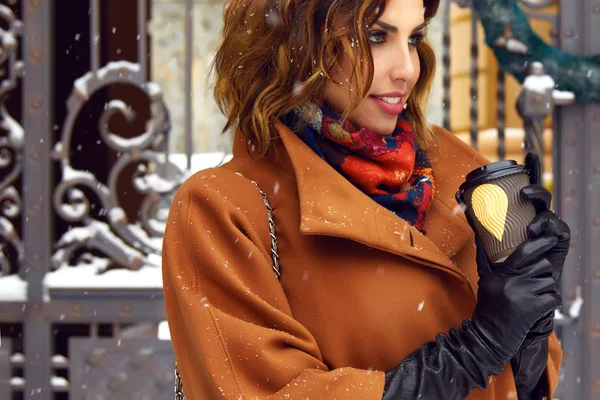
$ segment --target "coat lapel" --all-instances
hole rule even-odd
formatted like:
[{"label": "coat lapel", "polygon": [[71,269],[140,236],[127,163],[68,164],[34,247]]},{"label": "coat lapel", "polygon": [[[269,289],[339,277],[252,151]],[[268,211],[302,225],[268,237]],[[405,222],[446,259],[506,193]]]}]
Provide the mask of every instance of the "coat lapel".
[{"label": "coat lapel", "polygon": [[289,129],[283,123],[278,123],[277,128],[283,145],[292,165],[298,188],[301,219],[300,230],[303,235],[322,235],[346,238],[374,248],[405,257],[424,265],[442,270],[467,282],[474,293],[473,287],[466,277],[451,260],[473,233],[462,216],[453,215],[453,211],[439,200],[435,200],[429,212],[425,228],[426,236],[405,221],[372,200],[320,158]]}]

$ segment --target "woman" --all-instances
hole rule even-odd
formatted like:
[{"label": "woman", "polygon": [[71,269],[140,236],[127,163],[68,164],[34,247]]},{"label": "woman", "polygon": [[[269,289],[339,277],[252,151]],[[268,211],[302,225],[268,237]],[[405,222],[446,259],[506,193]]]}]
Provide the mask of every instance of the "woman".
[{"label": "woman", "polygon": [[[466,174],[489,161],[444,130],[427,124],[422,112],[435,71],[435,56],[423,37],[440,0],[231,0],[226,5],[223,41],[213,64],[216,72],[215,96],[230,125],[237,125],[232,161],[222,167],[198,172],[183,185],[173,203],[164,240],[163,269],[165,302],[175,354],[188,399],[266,399],[533,399],[550,398],[555,387],[562,354],[552,328],[553,311],[561,302],[556,285],[569,244],[569,228],[548,209],[549,193],[535,184],[523,190],[539,211],[529,228],[532,236],[503,263],[493,268],[453,196]],[[273,209],[281,268],[280,280],[273,271],[267,210],[254,181],[259,185]],[[527,158],[535,176],[535,159]]]}]

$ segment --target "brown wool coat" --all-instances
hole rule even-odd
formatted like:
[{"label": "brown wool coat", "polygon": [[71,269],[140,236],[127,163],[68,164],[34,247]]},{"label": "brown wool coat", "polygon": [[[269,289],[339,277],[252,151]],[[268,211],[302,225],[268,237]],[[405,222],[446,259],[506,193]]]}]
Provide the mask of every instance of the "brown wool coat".
[{"label": "brown wool coat", "polygon": [[[281,137],[276,142],[273,154],[261,159],[247,149],[245,138],[237,132],[232,161],[220,168],[201,171],[192,176],[178,192],[172,206],[164,239],[163,260],[164,296],[175,354],[189,400],[220,399],[382,399],[385,371],[397,365],[412,351],[471,316],[476,301],[477,279],[473,234],[453,197],[466,173],[488,161],[444,129],[434,128],[440,142],[440,153],[433,164],[438,190],[424,226],[426,236],[365,195],[323,161],[283,124],[277,125]],[[475,390],[467,399],[517,399],[512,371],[508,364],[503,374],[490,378],[486,391]],[[281,283],[272,270],[267,213],[261,196],[249,179],[255,180],[266,193],[273,208],[281,260]],[[554,333],[550,339],[547,373],[551,390],[555,390],[562,353]]]}]

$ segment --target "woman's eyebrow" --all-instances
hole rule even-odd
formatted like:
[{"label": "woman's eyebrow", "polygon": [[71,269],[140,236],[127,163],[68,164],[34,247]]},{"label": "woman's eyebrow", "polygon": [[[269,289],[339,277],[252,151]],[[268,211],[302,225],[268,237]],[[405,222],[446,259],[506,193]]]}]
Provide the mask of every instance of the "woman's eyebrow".
[{"label": "woman's eyebrow", "polygon": [[413,32],[415,32],[419,31],[423,29],[428,25],[426,24],[428,23],[424,22],[413,29]]},{"label": "woman's eyebrow", "polygon": [[[380,20],[379,20],[374,23],[379,26],[383,29],[388,32],[396,33],[398,32],[398,28],[392,25],[386,23]],[[418,31],[426,27],[426,22],[424,22],[413,29],[413,33],[414,32]]]}]

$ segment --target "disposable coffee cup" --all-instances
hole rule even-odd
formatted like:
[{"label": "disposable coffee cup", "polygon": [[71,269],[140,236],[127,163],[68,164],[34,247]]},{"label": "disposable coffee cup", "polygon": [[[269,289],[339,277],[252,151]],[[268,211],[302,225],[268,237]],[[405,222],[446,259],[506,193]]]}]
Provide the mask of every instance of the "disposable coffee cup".
[{"label": "disposable coffee cup", "polygon": [[483,166],[467,174],[465,182],[461,185],[457,194],[466,206],[466,212],[475,226],[487,254],[492,263],[498,263],[504,261],[521,243],[529,238],[528,226],[536,215],[535,207],[532,203],[521,196],[520,190],[531,183],[526,167],[513,160],[504,160]]}]

